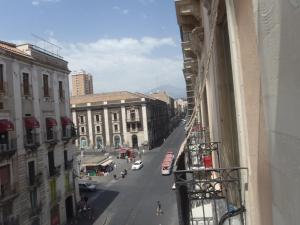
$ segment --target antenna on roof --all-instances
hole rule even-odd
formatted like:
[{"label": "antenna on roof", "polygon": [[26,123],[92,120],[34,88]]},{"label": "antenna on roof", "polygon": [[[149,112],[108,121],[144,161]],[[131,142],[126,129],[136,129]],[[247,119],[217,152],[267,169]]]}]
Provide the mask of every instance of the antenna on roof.
[{"label": "antenna on roof", "polygon": [[34,45],[38,47],[40,50],[44,50],[44,51],[53,55],[61,57],[60,56],[60,52],[62,48],[59,46],[55,44],[50,42],[43,38],[35,34],[31,33],[32,36],[36,39]]}]

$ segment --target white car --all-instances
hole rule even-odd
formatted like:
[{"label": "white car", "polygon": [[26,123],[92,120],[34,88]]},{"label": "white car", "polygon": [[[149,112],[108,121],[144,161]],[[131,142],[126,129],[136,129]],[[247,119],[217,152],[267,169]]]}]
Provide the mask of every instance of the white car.
[{"label": "white car", "polygon": [[138,170],[142,168],[143,166],[143,162],[141,160],[137,160],[139,161],[134,162],[131,169],[134,170]]}]

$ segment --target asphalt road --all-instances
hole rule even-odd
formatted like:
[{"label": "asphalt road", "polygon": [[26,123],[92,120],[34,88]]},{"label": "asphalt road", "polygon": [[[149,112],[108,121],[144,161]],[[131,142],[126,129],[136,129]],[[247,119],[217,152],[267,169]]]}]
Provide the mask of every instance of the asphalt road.
[{"label": "asphalt road", "polygon": [[[98,191],[89,196],[89,203],[93,209],[94,219],[79,222],[80,224],[109,225],[178,225],[178,219],[175,191],[171,189],[173,182],[173,175],[167,176],[161,176],[160,166],[166,152],[172,150],[176,156],[180,146],[184,138],[184,130],[182,125],[173,131],[165,141],[162,146],[151,150],[141,157],[145,165],[140,171],[128,171],[128,175],[123,179],[113,180],[105,184],[98,185]],[[161,202],[163,214],[156,216],[156,203],[158,200]]]}]

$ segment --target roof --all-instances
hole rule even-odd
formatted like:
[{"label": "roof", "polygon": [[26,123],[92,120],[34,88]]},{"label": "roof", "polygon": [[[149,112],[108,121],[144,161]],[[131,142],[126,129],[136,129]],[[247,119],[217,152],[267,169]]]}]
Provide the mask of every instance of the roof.
[{"label": "roof", "polygon": [[0,41],[0,49],[4,50],[10,53],[25,57],[30,59],[34,59],[32,57],[19,49],[17,47],[15,44],[2,41]]},{"label": "roof", "polygon": [[[121,91],[117,92],[114,92],[102,93],[86,95],[76,96],[72,96],[69,103],[74,104],[89,103],[96,102],[109,101],[124,100],[135,99],[139,99],[142,97],[140,94],[128,92],[129,91]],[[151,98],[148,96],[143,96],[145,98]]]}]

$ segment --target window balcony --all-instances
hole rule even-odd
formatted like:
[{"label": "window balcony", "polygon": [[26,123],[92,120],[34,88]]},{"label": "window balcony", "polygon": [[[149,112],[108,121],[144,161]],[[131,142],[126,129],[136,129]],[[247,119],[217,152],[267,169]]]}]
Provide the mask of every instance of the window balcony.
[{"label": "window balcony", "polygon": [[138,117],[130,117],[125,120],[128,122],[140,122],[140,118]]},{"label": "window balcony", "polygon": [[30,133],[25,135],[23,141],[24,139],[24,145],[25,149],[34,150],[36,150],[40,145],[40,135],[37,133]]},{"label": "window balcony", "polygon": [[32,176],[28,177],[28,185],[29,189],[36,188],[34,187],[38,187],[42,184],[43,178],[43,173],[41,172],[38,173]]},{"label": "window balcony", "polygon": [[73,159],[69,160],[66,160],[64,164],[65,170],[71,170],[73,167]]},{"label": "window balcony", "polygon": [[32,208],[30,208],[30,217],[34,217],[40,215],[42,211],[42,203],[39,203],[36,207]]},{"label": "window balcony", "polygon": [[1,158],[10,157],[15,154],[15,153],[17,149],[17,140],[15,139],[11,139],[9,138],[6,142],[2,140],[0,143],[0,154]]},{"label": "window balcony", "polygon": [[3,217],[2,221],[0,218],[0,225],[20,225],[19,220],[19,218],[15,216],[12,215],[10,216]]},{"label": "window balcony", "polygon": [[61,165],[57,165],[59,166],[54,167],[56,166],[50,167],[49,172],[49,178],[58,177],[61,175]]},{"label": "window balcony", "polygon": [[18,195],[17,191],[17,187],[16,184],[11,184],[13,185],[1,185],[0,192],[0,206],[7,204],[15,199]]},{"label": "window balcony", "polygon": [[49,131],[45,133],[44,134],[45,140],[44,138],[45,143],[54,144],[56,144],[58,142],[57,133],[58,132],[51,130],[53,131]]}]

